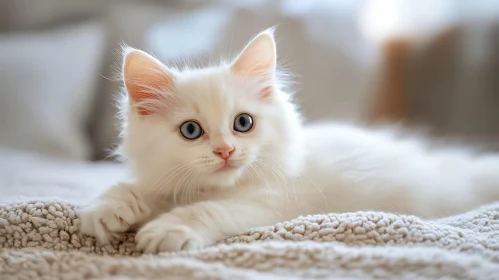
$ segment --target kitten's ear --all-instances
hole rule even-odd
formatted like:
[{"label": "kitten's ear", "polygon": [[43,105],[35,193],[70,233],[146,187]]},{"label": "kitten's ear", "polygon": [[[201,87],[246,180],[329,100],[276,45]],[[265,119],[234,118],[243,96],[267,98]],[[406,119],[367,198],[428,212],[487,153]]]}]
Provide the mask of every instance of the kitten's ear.
[{"label": "kitten's ear", "polygon": [[151,106],[156,101],[164,98],[164,94],[173,86],[174,81],[174,77],[170,70],[162,63],[150,55],[140,50],[127,47],[123,51],[123,79],[128,94],[131,105],[136,105],[137,111],[140,115],[150,115],[155,113],[155,106]]},{"label": "kitten's ear", "polygon": [[[276,45],[274,39],[274,29],[270,28],[262,32],[253,39],[243,50],[233,63],[231,69],[234,73],[252,76],[265,83],[271,82],[274,78],[276,69]],[[267,88],[261,93],[265,96],[271,93],[271,88]]]}]

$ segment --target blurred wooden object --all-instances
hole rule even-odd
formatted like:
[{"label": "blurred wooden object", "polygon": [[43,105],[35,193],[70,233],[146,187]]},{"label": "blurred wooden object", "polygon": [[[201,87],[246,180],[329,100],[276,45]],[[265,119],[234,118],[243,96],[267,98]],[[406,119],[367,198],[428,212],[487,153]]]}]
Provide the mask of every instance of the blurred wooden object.
[{"label": "blurred wooden object", "polygon": [[409,64],[412,42],[410,39],[402,38],[394,38],[387,41],[382,48],[381,61],[381,71],[379,79],[376,85],[380,86],[372,93],[375,94],[372,106],[368,113],[368,118],[371,120],[395,121],[408,119],[409,116],[408,109],[408,102],[406,68]]},{"label": "blurred wooden object", "polygon": [[413,120],[415,116],[411,112],[411,94],[415,94],[411,83],[414,65],[420,63],[430,63],[430,68],[432,62],[424,60],[420,61],[414,60],[415,55],[422,57],[436,57],[440,60],[444,57],[449,56],[449,50],[456,46],[459,35],[459,28],[452,26],[432,36],[424,43],[420,42],[415,38],[394,37],[386,41],[381,49],[381,61],[379,77],[374,90],[371,106],[368,110],[368,120],[375,121],[386,121],[390,122],[409,121]]}]

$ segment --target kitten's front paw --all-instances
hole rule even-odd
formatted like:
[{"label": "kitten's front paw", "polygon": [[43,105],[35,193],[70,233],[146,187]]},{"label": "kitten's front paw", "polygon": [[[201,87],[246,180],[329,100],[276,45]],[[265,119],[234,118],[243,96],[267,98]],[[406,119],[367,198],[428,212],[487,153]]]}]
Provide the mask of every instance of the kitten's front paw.
[{"label": "kitten's front paw", "polygon": [[102,198],[96,206],[81,209],[78,213],[80,217],[80,232],[95,237],[102,244],[108,244],[112,237],[116,237],[130,229],[130,227],[134,225],[146,217],[150,214],[150,209],[141,199],[137,199],[135,195],[131,194],[122,196],[123,199],[107,198]]},{"label": "kitten's front paw", "polygon": [[206,246],[206,242],[200,234],[194,229],[188,225],[180,224],[177,217],[170,214],[164,214],[164,215],[150,222],[140,229],[135,238],[137,244],[137,248],[145,253],[174,252],[185,250],[191,250],[200,249]]}]

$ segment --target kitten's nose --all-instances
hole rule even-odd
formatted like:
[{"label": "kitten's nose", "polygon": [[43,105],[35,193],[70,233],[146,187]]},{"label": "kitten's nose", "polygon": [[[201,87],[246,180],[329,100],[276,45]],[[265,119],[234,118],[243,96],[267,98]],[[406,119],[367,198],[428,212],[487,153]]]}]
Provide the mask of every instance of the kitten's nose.
[{"label": "kitten's nose", "polygon": [[216,155],[220,157],[225,160],[229,159],[233,153],[235,149],[233,147],[223,146],[225,147],[220,147],[215,149],[213,152]]}]

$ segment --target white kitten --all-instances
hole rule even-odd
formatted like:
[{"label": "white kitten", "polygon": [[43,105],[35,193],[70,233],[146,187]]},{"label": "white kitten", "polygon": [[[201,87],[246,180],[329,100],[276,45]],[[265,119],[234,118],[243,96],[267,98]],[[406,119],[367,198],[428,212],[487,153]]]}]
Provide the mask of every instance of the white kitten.
[{"label": "white kitten", "polygon": [[407,213],[430,217],[463,211],[499,197],[499,157],[479,158],[465,152],[429,151],[417,140],[398,139],[394,133],[364,130],[347,125],[302,125],[301,118],[288,94],[283,92],[276,71],[276,51],[272,30],[266,30],[253,39],[234,62],[211,68],[179,71],[168,67],[144,52],[130,48],[124,50],[123,76],[126,92],[121,107],[123,119],[123,142],[119,152],[131,162],[134,181],[117,185],[105,192],[92,208],[81,211],[82,232],[96,237],[105,244],[111,236],[125,231],[139,229],[136,239],[138,248],[149,253],[201,248],[253,227],[269,225],[298,216],[326,211],[340,212],[372,209]]}]

